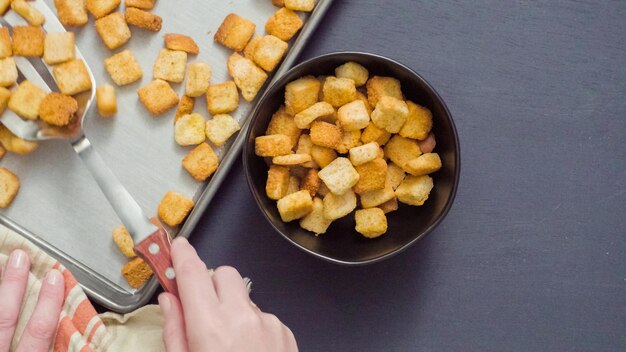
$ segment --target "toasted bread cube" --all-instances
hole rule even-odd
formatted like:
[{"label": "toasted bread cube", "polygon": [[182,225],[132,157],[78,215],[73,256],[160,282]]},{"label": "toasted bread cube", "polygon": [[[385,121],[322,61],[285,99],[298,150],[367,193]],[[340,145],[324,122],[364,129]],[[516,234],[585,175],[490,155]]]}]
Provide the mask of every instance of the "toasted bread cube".
[{"label": "toasted bread cube", "polygon": [[13,55],[13,53],[10,35],[7,27],[0,27],[0,59],[3,59]]},{"label": "toasted bread cube", "polygon": [[11,4],[11,8],[23,18],[32,26],[41,26],[45,22],[45,18],[43,14],[23,0],[12,0]]},{"label": "toasted bread cube", "polygon": [[387,183],[384,188],[379,190],[374,190],[366,192],[360,194],[360,200],[362,208],[369,208],[376,207],[390,200],[396,196],[392,187]]},{"label": "toasted bread cube", "polygon": [[73,32],[50,32],[46,34],[44,42],[44,48],[43,59],[46,64],[50,65],[62,63],[71,60],[75,58],[75,38]]},{"label": "toasted bread cube", "polygon": [[184,51],[190,54],[199,54],[199,47],[192,38],[181,34],[169,33],[164,36],[165,47],[170,50]]},{"label": "toasted bread cube", "polygon": [[176,192],[167,192],[161,201],[158,207],[158,217],[165,223],[170,226],[178,226],[186,218],[194,206],[194,201]]},{"label": "toasted bread cube", "polygon": [[283,7],[275,12],[267,21],[265,27],[268,33],[277,37],[284,41],[289,41],[300,29],[303,25],[303,22],[298,15],[298,14],[291,10]]},{"label": "toasted bread cube", "polygon": [[175,140],[179,145],[184,146],[196,145],[204,142],[206,138],[205,131],[205,120],[203,116],[197,113],[193,113],[191,114],[182,116],[175,124]]},{"label": "toasted bread cube", "polygon": [[363,131],[361,135],[361,141],[364,143],[368,143],[374,141],[380,145],[384,145],[388,142],[391,137],[391,133],[390,133],[385,130],[378,127],[371,121]]},{"label": "toasted bread cube", "polygon": [[214,40],[229,48],[239,52],[243,50],[255,31],[256,25],[251,21],[233,13],[226,16],[226,17],[220,26],[214,37]]},{"label": "toasted bread cube", "polygon": [[0,167],[0,208],[5,208],[9,206],[16,196],[20,186],[19,178],[13,173],[4,167]]},{"label": "toasted bread cube", "polygon": [[356,87],[363,86],[367,81],[369,76],[369,72],[366,68],[359,64],[351,61],[344,64],[340,66],[335,69],[335,76],[339,78],[345,78],[352,79],[355,83]]},{"label": "toasted bread cube", "polygon": [[382,159],[376,159],[369,162],[356,166],[355,168],[360,177],[358,182],[354,187],[355,193],[362,194],[371,191],[380,190],[385,188],[388,167],[386,162]]},{"label": "toasted bread cube", "polygon": [[[307,154],[311,155],[312,159],[313,159],[312,150],[314,146],[311,140],[310,135],[306,134],[302,134],[298,141],[296,150],[296,154]],[[312,161],[301,165],[304,167],[318,169],[319,167],[317,163],[313,160]],[[302,130],[297,129],[300,131]],[[318,147],[321,148],[323,147]]]},{"label": "toasted bread cube", "polygon": [[354,131],[343,131],[342,140],[340,144],[336,149],[339,153],[344,154],[348,153],[351,148],[357,147],[363,144],[361,141],[361,130],[356,130]]},{"label": "toasted bread cube", "polygon": [[294,120],[296,125],[299,129],[305,129],[310,128],[311,123],[317,119],[323,117],[334,114],[335,112],[334,108],[329,103],[325,102],[318,102],[305,109],[298,113],[294,116]]},{"label": "toasted bread cube", "polygon": [[[125,0],[125,5],[127,8],[130,7],[138,8],[147,10],[148,9],[152,9],[154,6],[156,0]],[[179,49],[175,49],[173,50],[177,50]]]},{"label": "toasted bread cube", "polygon": [[59,93],[51,92],[41,102],[39,109],[39,115],[42,120],[50,125],[59,126],[65,126],[71,121],[78,108],[78,103],[73,97]]},{"label": "toasted bread cube", "polygon": [[388,164],[387,172],[386,181],[395,191],[407,174],[405,172],[401,167],[392,162]]},{"label": "toasted bread cube", "polygon": [[313,209],[313,201],[308,191],[306,190],[302,190],[286,196],[279,200],[278,199],[277,207],[283,222],[289,222],[303,217],[310,213]]},{"label": "toasted bread cube", "polygon": [[295,116],[296,114],[317,103],[321,84],[314,76],[306,76],[291,82],[286,85],[285,90],[285,105],[287,113]]},{"label": "toasted bread cube", "polygon": [[432,118],[432,114],[429,109],[407,100],[408,112],[409,112],[406,121],[399,132],[400,135],[407,138],[411,138],[421,140],[425,139],[430,131],[433,123]]},{"label": "toasted bread cube", "polygon": [[166,49],[162,49],[159,53],[153,67],[153,75],[155,79],[160,79],[176,83],[179,83],[183,81],[185,74],[185,70],[187,59],[187,54],[182,51],[175,51]]},{"label": "toasted bread cube", "polygon": [[355,100],[356,98],[356,88],[355,83],[353,80],[346,78],[339,78],[331,76],[327,76],[323,86],[324,101],[328,102],[334,107],[338,108]]},{"label": "toasted bread cube", "polygon": [[92,85],[91,78],[83,60],[76,59],[57,65],[53,67],[53,75],[61,93],[68,95],[74,95],[91,89]]},{"label": "toasted bread cube", "polygon": [[228,139],[235,133],[240,130],[239,123],[233,118],[229,115],[223,114],[215,115],[212,119],[207,121],[206,124],[205,131],[208,139],[215,145],[219,147],[225,144]]},{"label": "toasted bread cube", "polygon": [[27,141],[20,138],[16,136],[3,125],[0,124],[0,144],[9,152],[22,155],[31,153],[37,149],[38,145],[36,142]]},{"label": "toasted bread cube", "polygon": [[375,107],[378,103],[379,99],[383,96],[389,96],[395,98],[399,100],[403,100],[403,94],[402,94],[400,81],[394,78],[390,77],[374,76],[367,81],[366,85],[368,98],[371,107]]},{"label": "toasted bread cube", "polygon": [[320,146],[316,145],[313,145],[310,151],[310,154],[313,160],[320,168],[324,168],[338,157],[336,151],[330,148]]},{"label": "toasted bread cube", "polygon": [[154,115],[159,115],[178,104],[180,98],[167,82],[159,79],[156,79],[146,86],[139,88],[137,92],[140,100],[150,113]]},{"label": "toasted bread cube", "polygon": [[289,181],[286,194],[284,195],[287,195],[300,191],[300,179],[297,177],[292,175],[290,176],[289,177]]},{"label": "toasted bread cube", "polygon": [[239,95],[236,84],[232,81],[228,81],[223,83],[209,86],[206,93],[207,107],[210,114],[214,115],[228,113],[237,109],[239,102]]},{"label": "toasted bread cube", "polygon": [[104,17],[110,13],[120,5],[121,0],[86,0],[85,5],[88,11],[97,19]]},{"label": "toasted bread cube", "polygon": [[159,16],[154,14],[137,8],[127,7],[125,10],[124,16],[127,23],[134,26],[151,31],[156,32],[160,31],[162,24],[162,18]]},{"label": "toasted bread cube", "polygon": [[353,189],[349,189],[342,194],[329,193],[324,196],[323,201],[324,208],[323,213],[324,218],[328,220],[335,220],[345,216],[352,212],[356,208],[357,204],[357,199],[355,193],[351,190]]},{"label": "toasted bread cube", "polygon": [[54,0],[54,3],[57,10],[57,14],[60,21],[64,26],[81,26],[85,25],[88,21],[88,17],[86,8],[83,0]]},{"label": "toasted bread cube", "polygon": [[275,6],[279,7],[283,7],[284,5],[284,0],[272,0],[272,4]]},{"label": "toasted bread cube", "polygon": [[216,155],[211,147],[206,143],[201,143],[187,154],[184,158],[182,162],[183,167],[188,171],[195,180],[200,181],[204,181],[216,171],[219,164],[217,155]]},{"label": "toasted bread cube", "polygon": [[126,49],[104,60],[105,68],[115,83],[120,86],[129,84],[141,79],[143,75],[141,67],[136,59],[130,50]]},{"label": "toasted bread cube", "polygon": [[234,53],[229,57],[227,65],[229,73],[233,78],[235,83],[240,90],[242,95],[245,100],[250,101],[254,100],[258,92],[268,78],[267,74],[250,60],[242,56],[238,53]]},{"label": "toasted bread cube", "polygon": [[260,136],[255,138],[255,152],[257,156],[266,157],[271,157],[289,154],[293,152],[292,151],[291,138],[285,135],[279,134],[273,134],[275,135]]},{"label": "toasted bread cube", "polygon": [[311,212],[300,220],[299,225],[304,229],[313,232],[317,236],[326,232],[332,221],[324,217],[324,208],[323,201],[319,198],[313,198],[313,208]]},{"label": "toasted bread cube", "polygon": [[309,191],[311,198],[315,196],[322,182],[318,174],[317,170],[313,169],[309,169],[305,177],[301,180],[300,188]]},{"label": "toasted bread cube", "polygon": [[[300,165],[289,167],[290,175],[295,177],[299,180],[303,179],[306,175],[308,171],[307,167]],[[271,158],[270,161],[271,163]]]},{"label": "toasted bread cube", "polygon": [[40,27],[36,26],[16,26],[13,28],[12,47],[13,55],[17,56],[32,57],[40,57],[43,55],[44,45],[44,33]]},{"label": "toasted bread cube", "polygon": [[7,87],[11,86],[16,82],[18,77],[18,73],[16,65],[13,57],[8,57],[0,60],[0,87]]},{"label": "toasted bread cube", "polygon": [[46,96],[46,93],[39,87],[27,80],[20,82],[18,88],[13,93],[10,98],[8,104],[9,109],[16,113],[18,115],[26,119],[34,120],[38,118],[40,104]]},{"label": "toasted bread cube", "polygon": [[360,130],[365,128],[369,125],[370,121],[370,117],[368,113],[367,109],[363,101],[359,100],[355,100],[351,102],[340,107],[337,112],[338,119],[344,131],[351,131]]},{"label": "toasted bread cube", "polygon": [[320,170],[318,174],[319,176],[329,189],[333,193],[338,195],[342,194],[356,185],[360,177],[358,173],[347,158],[339,157]]},{"label": "toasted bread cube", "polygon": [[2,87],[0,87],[0,115],[5,111],[8,105],[12,92],[6,88]]},{"label": "toasted bread cube", "polygon": [[423,205],[427,199],[433,187],[433,181],[431,177],[427,175],[423,175],[421,176],[407,176],[395,191],[395,194],[400,202],[410,205],[419,206]]},{"label": "toasted bread cube", "polygon": [[302,129],[301,131],[296,124],[294,117],[286,113],[284,106],[281,106],[272,116],[266,132],[267,135],[274,134],[282,134],[286,135],[290,137],[292,141],[292,146],[296,146],[300,137],[302,133]]},{"label": "toasted bread cube", "polygon": [[395,197],[390,200],[384,203],[380,204],[377,208],[382,209],[385,214],[398,210],[398,204],[397,197],[396,199]]},{"label": "toasted bread cube", "polygon": [[182,116],[187,115],[193,113],[194,106],[195,104],[195,100],[194,98],[183,95],[180,99],[180,100],[177,107],[174,118],[174,125]]},{"label": "toasted bread cube", "polygon": [[131,36],[130,30],[122,14],[118,12],[116,12],[95,20],[95,28],[101,39],[107,48],[111,50],[118,48],[127,42]]},{"label": "toasted bread cube", "polygon": [[136,256],[134,249],[134,243],[133,239],[127,230],[125,226],[121,226],[113,229],[112,236],[113,240],[123,255],[129,258],[132,258]]},{"label": "toasted bread cube", "polygon": [[316,145],[334,149],[338,147],[342,140],[342,133],[341,129],[335,125],[321,121],[315,121],[311,124],[310,133],[312,142]]},{"label": "toasted bread cube", "polygon": [[421,152],[424,153],[431,153],[434,149],[436,145],[436,141],[433,133],[429,132],[426,137],[426,138],[422,140],[418,140],[417,142]]},{"label": "toasted bread cube", "polygon": [[0,0],[0,15],[4,15],[4,14],[10,6],[12,0]]},{"label": "toasted bread cube", "polygon": [[122,274],[131,288],[137,289],[144,285],[150,278],[153,273],[151,267],[140,258],[136,257],[125,264],[122,270]]},{"label": "toasted bread cube", "polygon": [[272,158],[272,163],[276,165],[291,166],[306,164],[312,160],[310,154],[287,154],[289,155],[276,156]]},{"label": "toasted bread cube", "polygon": [[253,54],[253,61],[259,66],[267,72],[273,71],[275,67],[279,64],[288,48],[288,44],[284,41],[272,35],[265,35],[255,44]]},{"label": "toasted bread cube", "polygon": [[368,209],[363,209],[355,211],[355,221],[356,223],[355,230],[367,238],[375,238],[380,236],[387,231],[387,220],[384,211],[378,208],[370,208]]},{"label": "toasted bread cube", "polygon": [[327,186],[326,186],[324,182],[322,182],[318,190],[317,195],[322,196],[320,197],[325,197],[326,195],[330,193],[330,191]]},{"label": "toasted bread cube", "polygon": [[243,55],[247,58],[253,61],[254,61],[254,52],[256,48],[256,47],[261,41],[263,37],[259,36],[254,36],[247,44],[243,51]]},{"label": "toasted bread cube", "polygon": [[364,93],[359,90],[357,90],[357,92],[356,99],[361,101],[363,102],[368,113],[370,116],[373,110],[369,103],[367,96]]},{"label": "toasted bread cube", "polygon": [[278,200],[284,197],[288,194],[288,191],[290,180],[289,168],[284,166],[271,165],[269,169],[266,184],[266,193],[269,198],[273,200]]},{"label": "toasted bread cube", "polygon": [[409,173],[414,176],[418,176],[425,175],[438,171],[442,167],[442,163],[440,158],[437,153],[427,153],[423,154],[417,158],[410,160],[404,164],[404,169]]},{"label": "toasted bread cube", "polygon": [[378,144],[375,142],[371,142],[360,146],[349,149],[349,154],[350,160],[354,166],[362,165],[371,161],[377,158],[380,149]]},{"label": "toasted bread cube", "polygon": [[310,12],[312,11],[315,5],[315,0],[284,0],[284,6],[289,9],[292,10],[297,11]]},{"label": "toasted bread cube", "polygon": [[100,85],[96,90],[96,98],[97,106],[99,113],[102,117],[111,117],[117,113],[117,102],[114,87],[108,84]]},{"label": "toasted bread cube", "polygon": [[388,158],[400,167],[404,167],[404,164],[410,160],[419,157],[421,153],[416,141],[411,139],[405,138],[398,135],[394,135],[386,145],[384,149],[385,155]]},{"label": "toasted bread cube", "polygon": [[209,86],[209,82],[211,77],[211,68],[209,64],[202,62],[195,62],[189,64],[187,70],[185,86],[185,95],[192,97],[198,97],[205,94]]},{"label": "toasted bread cube", "polygon": [[388,96],[382,96],[379,100],[371,116],[372,122],[378,127],[385,130],[390,133],[398,133],[406,121],[409,113],[408,106],[404,101]]}]

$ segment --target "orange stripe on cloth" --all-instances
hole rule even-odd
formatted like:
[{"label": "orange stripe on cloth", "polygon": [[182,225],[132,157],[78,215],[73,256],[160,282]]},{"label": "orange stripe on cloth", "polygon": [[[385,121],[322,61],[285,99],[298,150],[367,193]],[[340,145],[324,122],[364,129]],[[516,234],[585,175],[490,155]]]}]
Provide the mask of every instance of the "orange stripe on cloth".
[{"label": "orange stripe on cloth", "polygon": [[70,317],[65,316],[60,322],[58,326],[54,343],[54,352],[67,352],[69,348],[71,338],[73,334],[78,333],[76,329],[69,318]]},{"label": "orange stripe on cloth", "polygon": [[103,326],[103,322],[101,320],[97,322],[91,330],[87,339],[87,342],[89,345],[96,334],[97,330],[102,326]]},{"label": "orange stripe on cloth", "polygon": [[85,330],[89,323],[97,314],[94,308],[89,301],[85,297],[78,305],[76,309],[72,318],[72,321],[74,325],[78,330],[81,334],[85,335]]},{"label": "orange stripe on cloth", "polygon": [[66,299],[72,289],[78,284],[76,279],[74,277],[69,270],[64,269],[62,272],[65,282],[65,292],[64,294]]},{"label": "orange stripe on cloth", "polygon": [[80,352],[89,352],[93,351],[88,347],[90,346],[85,345],[84,347],[80,349]]}]

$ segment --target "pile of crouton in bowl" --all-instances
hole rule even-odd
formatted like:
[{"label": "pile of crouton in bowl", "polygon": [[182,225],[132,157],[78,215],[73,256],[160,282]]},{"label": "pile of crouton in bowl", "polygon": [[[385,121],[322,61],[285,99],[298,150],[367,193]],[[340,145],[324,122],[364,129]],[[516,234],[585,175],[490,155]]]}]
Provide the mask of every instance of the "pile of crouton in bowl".
[{"label": "pile of crouton in bowl", "polygon": [[244,165],[251,192],[262,213],[274,229],[290,242],[310,254],[334,263],[353,265],[377,262],[401,251],[432,231],[446,216],[454,201],[460,173],[460,153],[458,136],[451,116],[444,102],[431,85],[413,70],[397,62],[379,55],[354,52],[340,52],[320,56],[299,64],[274,83],[262,97],[251,119],[244,147]]}]

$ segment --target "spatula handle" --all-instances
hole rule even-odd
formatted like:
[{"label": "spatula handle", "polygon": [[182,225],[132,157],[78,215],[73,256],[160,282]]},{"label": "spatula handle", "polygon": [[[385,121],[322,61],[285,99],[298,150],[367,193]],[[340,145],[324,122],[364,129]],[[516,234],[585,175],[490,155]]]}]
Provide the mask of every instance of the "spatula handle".
[{"label": "spatula handle", "polygon": [[145,261],[153,270],[158,280],[166,291],[178,296],[177,284],[175,274],[172,263],[171,252],[171,242],[169,236],[163,229],[159,229],[144,240],[136,244],[134,249],[137,255]]}]

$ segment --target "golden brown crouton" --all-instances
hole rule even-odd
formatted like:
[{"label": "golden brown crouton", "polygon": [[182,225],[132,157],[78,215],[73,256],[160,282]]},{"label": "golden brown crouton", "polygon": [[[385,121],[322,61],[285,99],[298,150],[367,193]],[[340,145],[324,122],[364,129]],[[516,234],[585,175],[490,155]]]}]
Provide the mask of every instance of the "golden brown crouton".
[{"label": "golden brown crouton", "polygon": [[387,168],[386,162],[382,159],[376,159],[371,161],[355,167],[355,168],[359,175],[359,180],[354,187],[355,193],[360,194],[371,191],[384,189],[386,180]]},{"label": "golden brown crouton", "polygon": [[5,111],[8,105],[11,95],[11,91],[4,87],[0,87],[0,115]]},{"label": "golden brown crouton", "polygon": [[313,210],[313,201],[308,191],[302,190],[286,196],[279,200],[278,199],[277,207],[283,222],[289,222],[304,217]]},{"label": "golden brown crouton", "polygon": [[78,103],[73,97],[59,93],[53,92],[47,95],[42,101],[39,108],[39,117],[46,123],[57,126],[65,126],[71,121],[78,108]]},{"label": "golden brown crouton", "polygon": [[159,79],[156,79],[146,86],[139,88],[137,92],[140,100],[150,113],[154,115],[159,115],[178,104],[179,98],[175,91],[170,86],[167,82]]},{"label": "golden brown crouton", "polygon": [[12,0],[0,0],[0,15],[4,15],[4,14],[10,6]]},{"label": "golden brown crouton", "polygon": [[302,132],[298,127],[295,122],[294,117],[286,113],[284,106],[282,106],[273,114],[267,129],[265,133],[268,135],[273,134],[282,134],[286,135],[290,137],[292,141],[292,147],[295,147]]},{"label": "golden brown crouton", "polygon": [[382,209],[376,208],[372,208],[368,209],[363,209],[355,211],[355,219],[356,223],[355,230],[360,233],[365,237],[370,238],[375,238],[380,236],[387,231],[387,220],[385,214]]},{"label": "golden brown crouton", "polygon": [[398,210],[398,204],[397,197],[396,199],[395,197],[390,200],[377,206],[377,208],[382,209],[385,214]]},{"label": "golden brown crouton", "polygon": [[36,26],[16,26],[13,28],[12,39],[12,47],[13,55],[17,56],[34,57],[40,57],[43,55],[44,47],[44,33],[40,27]]},{"label": "golden brown crouton", "polygon": [[356,98],[356,88],[355,83],[352,79],[344,78],[339,78],[331,76],[328,76],[325,81],[323,87],[324,101],[328,102],[334,107],[338,108],[355,100]]},{"label": "golden brown crouton", "polygon": [[285,135],[279,134],[273,134],[275,135],[260,136],[255,138],[255,152],[257,156],[266,157],[271,157],[289,154],[293,152],[292,151],[291,138]]},{"label": "golden brown crouton", "polygon": [[[155,0],[125,0],[125,6],[128,7],[133,7],[143,9],[150,9],[154,8]],[[180,50],[178,49],[172,49],[175,50]]]},{"label": "golden brown crouton", "polygon": [[344,193],[340,194],[329,193],[324,196],[323,201],[324,208],[323,211],[324,218],[330,220],[334,220],[338,219],[347,215],[355,209],[357,205],[357,199],[355,194],[351,189],[347,189]]},{"label": "golden brown crouton", "polygon": [[310,133],[311,139],[313,144],[329,148],[336,149],[342,141],[342,133],[341,129],[335,125],[326,122],[320,121],[315,121],[311,124]]},{"label": "golden brown crouton", "polygon": [[319,171],[318,175],[333,194],[342,194],[356,185],[360,177],[358,173],[347,158],[339,157]]},{"label": "golden brown crouton", "polygon": [[403,167],[405,163],[412,159],[414,159],[421,155],[419,148],[416,141],[411,139],[405,138],[398,135],[394,135],[386,145],[384,148],[385,156],[399,166]]},{"label": "golden brown crouton", "polygon": [[239,95],[236,84],[232,81],[228,81],[220,84],[210,85],[207,90],[206,96],[208,112],[213,115],[228,113],[237,109],[239,102]]},{"label": "golden brown crouton", "polygon": [[16,113],[18,115],[26,119],[35,120],[38,116],[40,104],[46,96],[46,93],[40,88],[28,80],[25,80],[20,83],[18,87],[13,93],[10,98],[8,104],[9,109]]},{"label": "golden brown crouton", "polygon": [[369,102],[366,95],[362,92],[359,90],[357,90],[357,92],[356,99],[357,99],[363,102],[367,111],[368,115],[372,115],[371,114],[373,110],[369,103]]},{"label": "golden brown crouton", "polygon": [[265,27],[268,33],[277,37],[284,41],[289,41],[300,29],[303,25],[303,22],[298,15],[298,14],[291,10],[283,7],[275,12],[267,21]]},{"label": "golden brown crouton", "polygon": [[348,153],[349,149],[362,145],[361,138],[361,130],[356,130],[354,131],[343,131],[342,140],[340,144],[336,149],[339,153],[343,154]]},{"label": "golden brown crouton", "polygon": [[351,131],[360,130],[366,128],[370,122],[370,117],[366,107],[363,101],[359,100],[355,100],[340,107],[337,112],[338,119],[344,131]]},{"label": "golden brown crouton", "polygon": [[417,141],[419,147],[422,153],[431,153],[434,149],[436,146],[436,141],[433,133],[429,132],[426,137],[425,139]]},{"label": "golden brown crouton", "polygon": [[92,89],[92,82],[88,71],[83,60],[78,59],[74,59],[53,67],[53,75],[61,93],[68,95],[74,95]]},{"label": "golden brown crouton", "polygon": [[361,135],[361,141],[364,143],[368,143],[373,141],[377,142],[380,146],[384,145],[388,142],[391,137],[391,133],[390,133],[383,129],[377,127],[374,123],[370,122],[366,128],[363,131]]},{"label": "golden brown crouton", "polygon": [[152,276],[153,272],[149,265],[142,260],[142,259],[138,257],[133,259],[126,263],[122,269],[122,274],[128,283],[130,287],[137,289],[141,287]]},{"label": "golden brown crouton", "polygon": [[399,201],[409,205],[420,206],[426,201],[433,187],[433,181],[431,177],[427,175],[420,176],[407,176],[395,191],[395,193]]},{"label": "golden brown crouton", "polygon": [[11,8],[23,18],[32,26],[41,26],[45,22],[45,18],[43,14],[35,8],[33,7],[27,2],[23,0],[12,0],[11,4]]},{"label": "golden brown crouton", "polygon": [[181,117],[188,114],[191,114],[193,111],[195,103],[195,99],[194,98],[183,95],[180,99],[174,118],[174,123]]},{"label": "golden brown crouton", "polygon": [[310,12],[312,11],[315,5],[315,0],[284,0],[284,6],[289,9],[292,10],[297,11]]},{"label": "golden brown crouton", "polygon": [[239,123],[233,118],[229,115],[225,114],[214,115],[216,116],[206,122],[205,132],[207,137],[215,146],[220,147],[226,143],[228,139],[240,129]]},{"label": "golden brown crouton", "polygon": [[311,198],[315,196],[319,188],[322,181],[319,177],[317,170],[313,169],[309,169],[305,177],[301,180],[300,188],[309,191]]},{"label": "golden brown crouton", "polygon": [[335,73],[336,77],[341,78],[345,78],[352,79],[355,83],[356,87],[362,86],[368,81],[369,73],[367,69],[361,65],[355,62],[348,62],[340,66],[335,69]]},{"label": "golden brown crouton", "polygon": [[272,158],[272,163],[276,165],[288,166],[292,166],[301,165],[309,162],[312,160],[310,154],[287,154],[289,155],[276,156]]},{"label": "golden brown crouton", "polygon": [[377,158],[380,150],[379,145],[375,142],[371,142],[360,146],[349,149],[349,156],[350,160],[354,166],[357,166],[371,161]]},{"label": "golden brown crouton", "polygon": [[8,87],[13,85],[17,81],[18,75],[17,67],[13,57],[8,57],[0,60],[0,87]]},{"label": "golden brown crouton", "polygon": [[256,26],[253,22],[238,15],[233,13],[226,16],[226,17],[220,26],[214,37],[214,40],[227,47],[236,51],[242,51],[254,33]]},{"label": "golden brown crouton", "polygon": [[325,167],[338,157],[336,151],[330,148],[320,146],[316,145],[312,145],[310,152],[312,158],[316,165],[317,165],[321,168]]},{"label": "golden brown crouton", "polygon": [[[312,151],[314,146],[311,140],[310,135],[306,134],[302,134],[298,140],[296,151],[296,154],[309,154],[313,159]],[[318,169],[319,167],[316,162],[313,160],[312,161],[301,165],[307,168],[313,168]]]},{"label": "golden brown crouton", "polygon": [[268,78],[267,74],[250,60],[235,52],[229,58],[227,64],[228,70],[235,83],[240,90],[242,95],[245,100],[250,101],[254,100],[258,92]]},{"label": "golden brown crouton", "polygon": [[183,167],[188,171],[195,180],[200,181],[204,181],[216,171],[219,165],[218,158],[211,147],[206,143],[201,143],[187,154],[184,158],[182,162]]},{"label": "golden brown crouton", "polygon": [[314,76],[306,76],[291,82],[286,85],[285,90],[285,105],[287,113],[294,115],[317,103],[321,84]]},{"label": "golden brown crouton", "polygon": [[272,35],[264,36],[255,44],[253,54],[252,54],[254,62],[263,69],[268,72],[273,71],[275,67],[279,64],[288,48],[288,44],[282,40]]},{"label": "golden brown crouton", "polygon": [[105,68],[115,83],[120,86],[129,84],[141,79],[143,75],[141,67],[136,59],[130,50],[126,49],[104,60]]},{"label": "golden brown crouton", "polygon": [[289,168],[283,166],[271,165],[269,169],[266,184],[266,193],[269,198],[273,200],[278,200],[284,197],[287,193],[289,185],[290,179]]},{"label": "golden brown crouton", "polygon": [[430,131],[433,123],[432,118],[432,114],[429,109],[407,100],[408,112],[409,112],[406,121],[399,132],[400,135],[407,138],[411,138],[421,140],[425,139]]},{"label": "golden brown crouton", "polygon": [[199,47],[192,38],[181,34],[169,33],[164,36],[165,47],[170,50],[184,51],[190,54],[199,54]]},{"label": "golden brown crouton", "polygon": [[194,206],[194,201],[176,192],[167,192],[158,207],[158,217],[165,223],[170,226],[178,226],[186,218]]},{"label": "golden brown crouton", "polygon": [[294,122],[299,129],[305,129],[309,128],[311,123],[318,118],[323,117],[334,114],[335,112],[334,108],[329,103],[325,102],[318,102],[303,110],[296,114],[294,118]]},{"label": "golden brown crouton", "polygon": [[284,195],[287,195],[300,191],[300,180],[298,177],[291,175],[289,177],[289,183],[287,189],[287,193]]},{"label": "golden brown crouton", "polygon": [[254,61],[254,51],[256,48],[257,44],[261,41],[263,37],[259,36],[254,36],[247,44],[243,51],[243,55],[247,58],[253,61]]},{"label": "golden brown crouton", "polygon": [[324,208],[323,201],[319,198],[313,198],[313,208],[310,213],[300,220],[300,227],[306,230],[313,232],[317,236],[326,232],[332,221],[324,217]]},{"label": "golden brown crouton", "polygon": [[272,4],[275,6],[280,7],[284,6],[284,0],[272,0]]},{"label": "golden brown crouton", "polygon": [[166,49],[162,49],[159,53],[153,67],[153,75],[155,79],[160,79],[171,82],[178,83],[182,82],[184,78],[187,59],[187,54],[182,51],[175,51]]},{"label": "golden brown crouton", "polygon": [[419,176],[429,174],[438,171],[442,167],[442,163],[440,158],[437,153],[426,153],[414,159],[410,160],[404,164],[404,169],[409,173],[414,176]]},{"label": "golden brown crouton", "polygon": [[198,97],[206,93],[209,86],[209,82],[211,77],[211,69],[210,65],[204,62],[195,62],[189,64],[187,69],[185,87],[185,95],[192,97]]},{"label": "golden brown crouton", "polygon": [[132,258],[136,256],[134,250],[134,243],[133,239],[127,230],[125,226],[121,226],[114,229],[112,233],[113,240],[119,249],[125,257]]},{"label": "golden brown crouton", "polygon": [[404,101],[388,96],[382,96],[371,115],[372,122],[378,127],[392,133],[398,133],[406,121],[409,113],[408,106]]},{"label": "golden brown crouton", "polygon": [[43,59],[46,64],[50,65],[62,63],[75,58],[75,38],[73,32],[58,32],[60,33],[50,32],[46,34],[44,42],[44,48]]},{"label": "golden brown crouton", "polygon": [[389,184],[386,184],[384,188],[380,190],[376,190],[365,192],[360,194],[360,200],[362,208],[369,208],[376,207],[390,200],[395,197],[394,191]]},{"label": "golden brown crouton", "polygon": [[117,113],[117,102],[114,87],[108,84],[100,85],[96,90],[96,98],[97,106],[99,113],[102,117],[111,117]]},{"label": "golden brown crouton", "polygon": [[0,208],[5,208],[9,206],[16,196],[20,186],[19,178],[13,173],[4,167],[0,167]]},{"label": "golden brown crouton", "polygon": [[127,42],[131,38],[131,33],[125,20],[123,14],[116,12],[95,20],[95,28],[101,39],[107,48],[111,50],[118,48]]},{"label": "golden brown crouton", "polygon": [[0,27],[0,59],[3,59],[7,57],[12,56],[13,52],[12,51],[12,47],[10,35],[7,27]]},{"label": "golden brown crouton", "polygon": [[400,184],[406,175],[405,171],[394,163],[391,162],[388,164],[386,181],[395,191]]},{"label": "golden brown crouton", "polygon": [[162,22],[162,18],[159,16],[152,13],[135,8],[127,7],[124,15],[126,22],[130,25],[145,29],[150,31],[157,32],[161,30]]},{"label": "golden brown crouton", "polygon": [[182,116],[175,124],[175,140],[179,145],[184,146],[196,145],[204,142],[206,138],[205,129],[205,120],[203,116],[197,113],[193,113],[191,114]]},{"label": "golden brown crouton", "polygon": [[16,136],[3,125],[0,125],[0,144],[9,152],[22,155],[31,153],[37,149],[38,145],[36,142],[27,141],[20,138]]},{"label": "golden brown crouton", "polygon": [[57,14],[60,21],[64,26],[81,26],[85,25],[88,21],[88,17],[85,5],[83,0],[54,0],[54,3],[57,10]]},{"label": "golden brown crouton", "polygon": [[120,5],[121,0],[86,0],[85,5],[88,11],[97,19],[101,18],[107,15]]},{"label": "golden brown crouton", "polygon": [[375,107],[382,96],[390,96],[395,98],[399,100],[403,100],[403,95],[401,90],[401,86],[400,81],[394,78],[388,77],[374,76],[368,80],[366,85],[367,89],[367,93],[370,106]]}]

